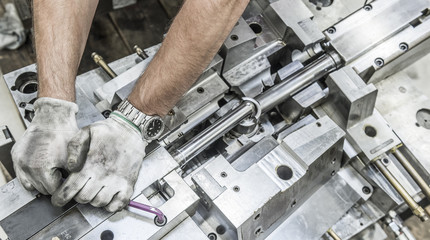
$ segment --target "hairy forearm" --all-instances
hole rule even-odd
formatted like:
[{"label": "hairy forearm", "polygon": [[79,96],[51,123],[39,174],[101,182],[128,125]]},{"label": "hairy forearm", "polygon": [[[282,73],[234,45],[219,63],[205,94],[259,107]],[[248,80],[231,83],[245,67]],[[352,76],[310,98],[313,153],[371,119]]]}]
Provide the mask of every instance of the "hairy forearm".
[{"label": "hairy forearm", "polygon": [[163,116],[167,114],[181,97],[191,86],[196,81],[198,77],[208,65],[234,26],[248,4],[249,0],[186,0],[181,10],[175,19],[160,49],[145,72],[139,80],[129,97],[129,101],[136,107],[147,114]]},{"label": "hairy forearm", "polygon": [[33,0],[35,45],[37,58],[39,89],[39,97],[50,97],[70,101],[75,101],[75,80],[79,64],[83,53],[93,17],[99,0]]}]

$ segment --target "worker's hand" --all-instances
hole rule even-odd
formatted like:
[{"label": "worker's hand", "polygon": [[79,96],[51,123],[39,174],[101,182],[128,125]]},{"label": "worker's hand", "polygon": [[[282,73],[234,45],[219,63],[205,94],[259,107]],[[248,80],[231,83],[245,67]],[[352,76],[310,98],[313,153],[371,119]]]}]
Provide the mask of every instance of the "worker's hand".
[{"label": "worker's hand", "polygon": [[97,122],[81,130],[70,142],[68,148],[68,170],[72,172],[60,188],[53,194],[52,203],[57,206],[63,206],[73,198],[80,203],[89,203],[96,207],[105,207],[106,210],[113,212],[120,210],[128,204],[133,192],[133,188],[138,176],[139,171],[145,154],[145,150],[147,143],[143,141],[142,136],[138,128],[119,116],[123,116],[121,113],[114,111],[108,119]]},{"label": "worker's hand", "polygon": [[15,171],[18,179],[27,190],[37,190],[41,193],[46,195],[51,194],[58,188],[61,183],[62,176],[59,169],[66,167],[67,155],[67,145],[69,141],[78,131],[75,115],[78,111],[78,107],[75,103],[51,98],[40,98],[34,102],[35,115],[31,123],[20,140],[16,142],[11,152]]}]

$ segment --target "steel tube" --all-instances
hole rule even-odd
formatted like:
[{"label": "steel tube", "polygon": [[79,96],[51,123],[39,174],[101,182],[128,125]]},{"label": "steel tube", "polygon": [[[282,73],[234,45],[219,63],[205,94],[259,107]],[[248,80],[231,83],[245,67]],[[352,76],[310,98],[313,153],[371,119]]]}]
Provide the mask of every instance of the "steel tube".
[{"label": "steel tube", "polygon": [[[262,112],[266,112],[310,84],[325,76],[338,67],[342,63],[340,58],[336,52],[324,55],[317,60],[290,77],[289,77],[279,84],[266,91],[255,99],[260,105]],[[236,126],[240,121],[254,113],[255,114],[256,109],[254,104],[245,101],[238,107],[219,120],[179,148],[173,153],[173,156],[178,163],[182,166],[186,165],[189,160],[193,158],[215,141]]]},{"label": "steel tube", "polygon": [[426,197],[430,200],[430,188],[429,186],[419,174],[416,170],[406,158],[399,150],[395,150],[397,151],[393,151],[393,154],[405,169],[411,176],[420,188]]},{"label": "steel tube", "polygon": [[254,99],[259,102],[263,113],[268,111],[272,109],[299,91],[313,83],[317,80],[327,75],[332,71],[338,68],[341,63],[340,57],[336,53],[332,53],[324,55],[315,61],[303,68],[303,69],[284,80],[279,84],[273,87],[261,94]]},{"label": "steel tube", "polygon": [[416,202],[409,194],[400,183],[388,170],[382,162],[381,159],[377,159],[374,163],[379,170],[385,177],[396,190],[400,195],[408,206],[412,210],[413,214],[420,218],[421,221],[426,221],[428,218],[425,212],[422,207],[417,204]]},{"label": "steel tube", "polygon": [[197,135],[189,141],[184,145],[176,150],[173,154],[173,156],[180,166],[183,166],[187,164],[189,160],[193,158],[205,149],[209,145],[229,131],[234,127],[244,118],[251,115],[254,111],[254,105],[248,102],[240,105],[232,111],[209,127]]}]

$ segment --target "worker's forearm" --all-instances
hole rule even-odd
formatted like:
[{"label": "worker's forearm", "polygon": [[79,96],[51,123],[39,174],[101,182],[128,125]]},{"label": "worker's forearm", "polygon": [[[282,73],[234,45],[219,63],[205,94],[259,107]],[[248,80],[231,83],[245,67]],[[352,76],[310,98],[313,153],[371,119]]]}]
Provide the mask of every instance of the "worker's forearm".
[{"label": "worker's forearm", "polygon": [[75,80],[79,64],[83,53],[93,17],[99,0],[37,0],[33,1],[34,21],[34,30],[38,72],[39,90],[39,97],[50,97],[70,101],[75,101]]},{"label": "worker's forearm", "polygon": [[198,77],[208,65],[232,29],[248,4],[249,0],[186,0],[181,10],[175,19],[160,49],[143,75],[139,80],[129,97],[129,101],[137,108],[147,114],[163,116],[168,113],[175,104],[197,79]]}]

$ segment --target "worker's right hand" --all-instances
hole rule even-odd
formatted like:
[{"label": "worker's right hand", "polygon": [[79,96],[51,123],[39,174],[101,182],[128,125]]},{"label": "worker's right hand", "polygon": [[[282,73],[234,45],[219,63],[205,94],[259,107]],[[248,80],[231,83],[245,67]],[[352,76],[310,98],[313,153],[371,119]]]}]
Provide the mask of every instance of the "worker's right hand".
[{"label": "worker's right hand", "polygon": [[65,169],[67,160],[67,146],[69,141],[79,130],[77,124],[75,115],[78,111],[78,107],[75,103],[46,97],[37,99],[34,104],[35,114],[31,123],[20,140],[16,142],[11,152],[15,171],[18,179],[27,190],[37,190],[41,193],[46,195],[51,194],[58,188],[61,183],[62,176],[59,168]]}]

